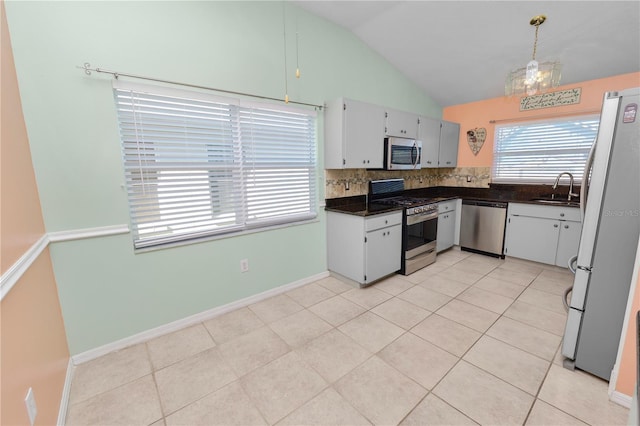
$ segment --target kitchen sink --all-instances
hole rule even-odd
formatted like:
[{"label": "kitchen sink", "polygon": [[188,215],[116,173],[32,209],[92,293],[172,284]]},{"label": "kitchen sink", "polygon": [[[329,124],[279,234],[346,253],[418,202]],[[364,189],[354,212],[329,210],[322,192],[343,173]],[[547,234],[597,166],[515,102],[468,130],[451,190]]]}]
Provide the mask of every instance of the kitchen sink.
[{"label": "kitchen sink", "polygon": [[555,205],[564,206],[575,207],[579,207],[580,205],[579,201],[574,201],[559,199],[537,198],[530,200],[531,201],[539,203]]}]

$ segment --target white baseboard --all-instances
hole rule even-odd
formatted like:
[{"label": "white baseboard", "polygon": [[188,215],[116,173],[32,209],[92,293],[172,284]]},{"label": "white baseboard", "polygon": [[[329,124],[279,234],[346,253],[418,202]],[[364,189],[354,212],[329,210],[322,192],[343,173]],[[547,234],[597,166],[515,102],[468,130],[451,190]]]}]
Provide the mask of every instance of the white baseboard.
[{"label": "white baseboard", "polygon": [[66,417],[67,413],[71,387],[72,382],[74,374],[75,367],[71,358],[69,361],[67,367],[65,381],[61,398],[57,423],[58,426],[64,426],[66,422]]},{"label": "white baseboard", "polygon": [[629,409],[631,408],[632,401],[632,397],[617,391],[615,391],[610,395],[610,400],[615,403]]},{"label": "white baseboard", "polygon": [[[632,403],[632,397],[617,391],[616,392],[617,381],[619,373],[618,364],[615,364],[612,370],[610,377],[608,389],[608,393],[609,399],[613,402],[626,408],[630,408]],[[622,336],[624,339],[624,334]]]},{"label": "white baseboard", "polygon": [[199,323],[232,311],[280,294],[324,278],[329,277],[329,272],[326,271],[321,273],[250,296],[246,298],[242,299],[196,314],[166,324],[116,341],[78,354],[72,357],[73,363],[77,365],[84,363],[102,356],[125,348],[133,345],[145,342],[152,339]]}]

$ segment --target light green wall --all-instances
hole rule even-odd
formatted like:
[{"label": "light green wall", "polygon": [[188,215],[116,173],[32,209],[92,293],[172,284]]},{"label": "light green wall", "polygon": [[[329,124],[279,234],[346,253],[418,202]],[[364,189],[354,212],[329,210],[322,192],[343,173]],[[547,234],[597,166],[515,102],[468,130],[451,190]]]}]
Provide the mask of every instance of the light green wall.
[{"label": "light green wall", "polygon": [[[280,98],[284,95],[282,2],[36,2],[6,1],[6,8],[26,121],[46,227],[51,232],[129,223],[115,110],[111,90],[111,79],[105,75],[87,76],[75,67],[87,62],[97,67]],[[316,223],[134,255],[129,234],[52,244],[52,255],[71,353],[75,354],[220,305],[326,271],[325,215],[321,212]],[[342,95],[440,118],[442,109],[388,63],[345,30],[286,3],[290,99],[319,104]],[[322,148],[322,114],[319,115],[319,198],[323,197]],[[294,79],[296,25],[299,33],[299,61],[303,78]],[[251,270],[243,275],[239,271],[239,259],[249,258]]]}]

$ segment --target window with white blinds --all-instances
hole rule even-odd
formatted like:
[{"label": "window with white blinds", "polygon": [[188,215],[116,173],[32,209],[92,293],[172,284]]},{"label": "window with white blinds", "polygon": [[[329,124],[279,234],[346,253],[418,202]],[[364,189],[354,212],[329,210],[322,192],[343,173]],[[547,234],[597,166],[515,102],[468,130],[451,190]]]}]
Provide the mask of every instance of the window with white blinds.
[{"label": "window with white blinds", "polygon": [[572,172],[576,182],[581,182],[584,166],[590,149],[597,135],[599,120],[599,116],[582,116],[542,122],[531,122],[496,126],[495,130],[494,153],[492,172],[492,183],[553,183],[560,172]]},{"label": "window with white blinds", "polygon": [[126,182],[135,248],[141,248],[311,219],[316,217],[316,112],[296,110],[286,107],[243,106],[238,102],[223,101],[203,93],[115,82],[114,93],[119,122]]}]

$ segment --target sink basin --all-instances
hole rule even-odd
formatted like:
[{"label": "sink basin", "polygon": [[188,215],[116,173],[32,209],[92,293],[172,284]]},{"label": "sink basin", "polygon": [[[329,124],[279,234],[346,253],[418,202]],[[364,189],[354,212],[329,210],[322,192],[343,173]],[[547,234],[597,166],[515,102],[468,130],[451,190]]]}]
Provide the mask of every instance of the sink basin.
[{"label": "sink basin", "polygon": [[563,206],[578,207],[580,205],[579,201],[573,201],[558,199],[534,198],[536,199],[529,200],[539,203],[555,205]]}]

